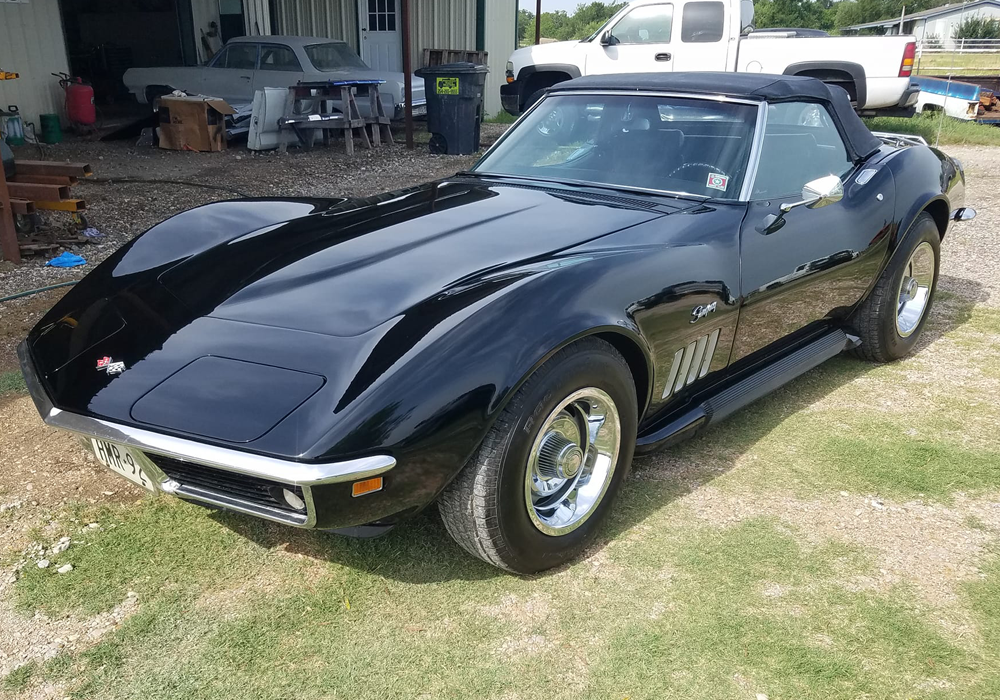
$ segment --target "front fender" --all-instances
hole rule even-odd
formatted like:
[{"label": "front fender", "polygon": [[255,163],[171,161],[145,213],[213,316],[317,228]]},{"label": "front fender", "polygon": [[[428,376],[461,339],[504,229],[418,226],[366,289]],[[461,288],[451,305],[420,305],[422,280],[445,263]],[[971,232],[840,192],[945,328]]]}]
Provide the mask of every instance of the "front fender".
[{"label": "front fender", "polygon": [[336,424],[307,456],[317,460],[359,454],[392,454],[400,465],[393,471],[393,513],[428,504],[467,462],[512,396],[540,365],[567,344],[592,333],[613,334],[633,347],[652,375],[649,344],[611,290],[624,254],[573,255],[485,276],[433,298],[379,329],[379,338],[354,376],[335,410]]}]

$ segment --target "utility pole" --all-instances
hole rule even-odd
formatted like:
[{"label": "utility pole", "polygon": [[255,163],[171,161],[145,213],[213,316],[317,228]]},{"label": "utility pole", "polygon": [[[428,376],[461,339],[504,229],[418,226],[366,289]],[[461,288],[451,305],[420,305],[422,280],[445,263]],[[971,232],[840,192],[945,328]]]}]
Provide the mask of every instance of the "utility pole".
[{"label": "utility pole", "polygon": [[542,9],[542,0],[536,0],[535,29],[535,39],[534,44],[536,45],[540,44],[541,35],[540,30],[540,25]]},{"label": "utility pole", "polygon": [[401,0],[402,49],[403,57],[404,89],[404,98],[405,104],[404,115],[406,148],[412,150],[414,146],[413,104],[412,83],[411,40],[410,13],[410,0]]}]

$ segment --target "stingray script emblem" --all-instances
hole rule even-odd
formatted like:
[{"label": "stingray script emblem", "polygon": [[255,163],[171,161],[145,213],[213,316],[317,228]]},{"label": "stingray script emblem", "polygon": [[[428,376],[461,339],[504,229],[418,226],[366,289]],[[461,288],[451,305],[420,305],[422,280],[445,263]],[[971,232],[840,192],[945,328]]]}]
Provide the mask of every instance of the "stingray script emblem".
[{"label": "stingray script emblem", "polygon": [[713,302],[706,305],[699,305],[692,310],[692,318],[690,323],[694,323],[705,317],[710,313],[715,312],[717,308],[717,302]]}]

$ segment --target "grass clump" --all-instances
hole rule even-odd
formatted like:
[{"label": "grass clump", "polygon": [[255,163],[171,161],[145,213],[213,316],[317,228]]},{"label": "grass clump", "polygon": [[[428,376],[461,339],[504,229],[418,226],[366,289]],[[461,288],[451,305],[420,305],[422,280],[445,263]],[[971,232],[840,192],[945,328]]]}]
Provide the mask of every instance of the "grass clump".
[{"label": "grass clump", "polygon": [[515,116],[510,114],[504,110],[501,110],[494,115],[483,118],[484,123],[503,124],[512,124],[518,118]]},{"label": "grass clump", "polygon": [[19,691],[25,689],[37,671],[37,665],[34,661],[15,668],[5,676],[0,683],[0,688],[6,691]]},{"label": "grass clump", "polygon": [[10,394],[27,393],[27,389],[21,371],[15,370],[6,372],[0,373],[0,396]]},{"label": "grass clump", "polygon": [[870,130],[917,135],[923,137],[931,146],[935,145],[940,125],[940,145],[977,145],[1000,146],[1000,128],[974,122],[961,120],[946,116],[942,119],[940,114],[932,112],[924,112],[911,118],[885,117],[868,118],[864,120]]}]

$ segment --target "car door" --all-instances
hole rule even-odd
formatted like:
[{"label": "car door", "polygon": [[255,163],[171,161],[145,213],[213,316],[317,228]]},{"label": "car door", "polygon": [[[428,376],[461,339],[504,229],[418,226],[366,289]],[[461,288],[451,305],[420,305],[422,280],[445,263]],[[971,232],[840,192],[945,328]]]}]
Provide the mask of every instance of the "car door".
[{"label": "car door", "polygon": [[299,60],[291,47],[281,44],[261,43],[257,69],[254,74],[253,85],[253,91],[261,90],[266,87],[286,88],[295,84],[304,79],[304,72]]},{"label": "car door", "polygon": [[257,60],[258,44],[251,42],[235,42],[227,45],[211,64],[204,69],[201,90],[203,94],[224,99],[231,104],[250,103],[253,98],[253,83]]},{"label": "car door", "polygon": [[[895,192],[889,168],[856,166],[850,160],[842,138],[827,108],[819,103],[791,102],[769,105],[761,152],[746,217],[741,228],[742,303],[732,358],[733,363],[792,336],[832,322],[842,321],[865,293],[877,275],[883,260],[893,219]],[[830,174],[841,178],[844,189],[843,199],[822,207],[799,206],[781,215],[780,204],[803,200],[802,187],[807,183]]]},{"label": "car door", "polygon": [[680,43],[672,57],[673,71],[726,71],[728,39],[726,29],[729,25],[727,4],[717,0],[704,1],[698,0],[683,4],[681,8]]},{"label": "car door", "polygon": [[643,72],[672,72],[671,38],[674,6],[670,2],[636,7],[620,18],[602,37],[589,42],[585,66],[585,74],[593,74]]}]

